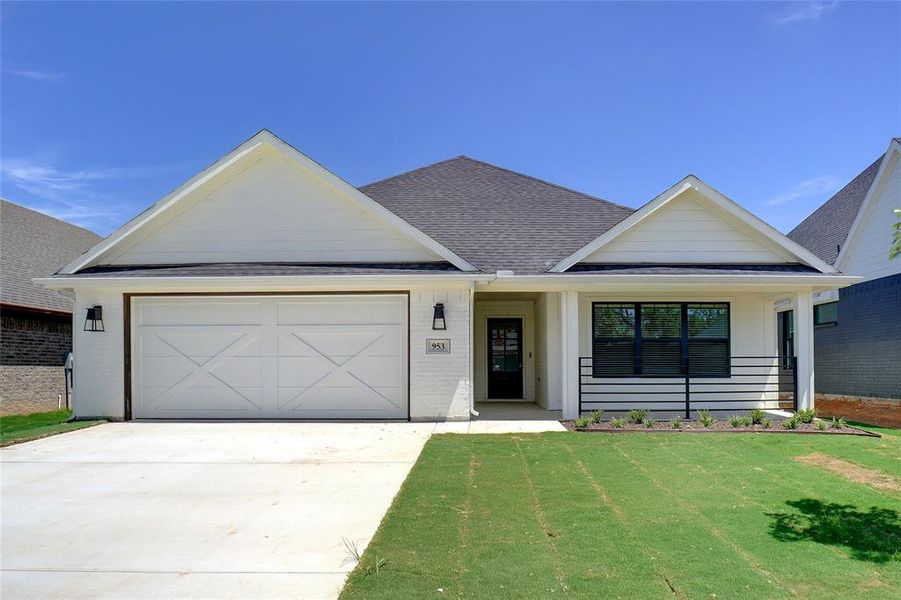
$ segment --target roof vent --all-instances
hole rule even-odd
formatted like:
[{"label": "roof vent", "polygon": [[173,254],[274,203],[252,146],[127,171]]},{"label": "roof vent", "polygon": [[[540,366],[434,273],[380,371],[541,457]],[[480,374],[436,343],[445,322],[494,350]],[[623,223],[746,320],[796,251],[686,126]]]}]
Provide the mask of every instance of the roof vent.
[{"label": "roof vent", "polygon": [[514,271],[512,270],[498,270],[496,274],[499,277],[513,277],[514,275]]}]

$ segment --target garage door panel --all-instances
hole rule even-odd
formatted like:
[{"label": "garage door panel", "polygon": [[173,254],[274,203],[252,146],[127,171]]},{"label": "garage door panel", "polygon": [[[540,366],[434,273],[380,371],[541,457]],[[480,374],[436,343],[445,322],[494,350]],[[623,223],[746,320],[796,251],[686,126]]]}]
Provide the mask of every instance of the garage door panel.
[{"label": "garage door panel", "polygon": [[376,387],[400,387],[402,384],[401,377],[401,373],[395,368],[397,357],[368,357],[354,361],[353,365],[348,368],[348,373],[366,382],[369,386]]},{"label": "garage door panel", "polygon": [[142,356],[183,356],[199,364],[219,355],[232,355],[259,356],[262,352],[261,341],[259,328],[249,328],[219,327],[215,328],[174,326],[166,327],[143,327],[141,338]]},{"label": "garage door panel", "polygon": [[282,325],[307,325],[315,327],[327,327],[333,325],[394,325],[403,320],[406,306],[394,298],[371,296],[358,296],[356,297],[338,297],[318,299],[314,301],[304,300],[283,300],[278,303],[277,314],[277,324]]},{"label": "garage door panel", "polygon": [[137,315],[143,326],[163,325],[168,327],[177,326],[186,326],[191,327],[225,325],[258,325],[261,319],[262,304],[260,299],[249,299],[244,300],[232,299],[225,301],[218,299],[203,300],[197,299],[187,304],[183,299],[167,299],[157,302],[141,304]]},{"label": "garage door panel", "polygon": [[281,355],[278,359],[278,381],[279,387],[288,387],[303,388],[311,385],[330,373],[334,367],[326,363],[319,357],[305,356],[293,356],[285,357]]},{"label": "garage door panel", "polygon": [[133,360],[132,391],[133,415],[138,418],[403,418],[407,417],[407,336],[406,297],[397,295],[367,296],[256,297],[238,300],[229,297],[133,298],[132,346]]},{"label": "garage door panel", "polygon": [[306,391],[287,400],[279,409],[284,413],[341,411],[341,416],[347,418],[354,418],[350,411],[367,411],[371,413],[388,411],[392,412],[404,409],[402,395],[399,389],[393,388],[368,389],[361,391],[359,386],[352,384],[344,386],[340,385],[325,386],[312,390]]},{"label": "garage door panel", "polygon": [[162,392],[144,405],[144,409],[164,410],[172,413],[177,416],[198,411],[207,411],[212,414],[216,411],[243,412],[249,416],[258,417],[265,416],[263,404],[259,388],[235,388],[203,382],[197,385],[190,385],[174,390],[157,390],[147,387],[148,397],[155,391]]}]

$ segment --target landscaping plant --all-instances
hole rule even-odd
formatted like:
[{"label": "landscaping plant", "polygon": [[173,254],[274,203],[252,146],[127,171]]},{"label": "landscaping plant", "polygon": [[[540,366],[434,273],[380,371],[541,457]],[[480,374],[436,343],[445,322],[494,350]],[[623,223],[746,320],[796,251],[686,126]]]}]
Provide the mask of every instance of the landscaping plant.
[{"label": "landscaping plant", "polygon": [[764,417],[761,422],[761,426],[764,428],[769,429],[772,425],[772,419],[768,417]]},{"label": "landscaping plant", "polygon": [[750,416],[753,424],[761,424],[763,420],[766,416],[766,412],[764,410],[757,408],[751,409]]},{"label": "landscaping plant", "polygon": [[753,423],[752,417],[745,416],[732,415],[729,420],[731,426],[735,428],[740,427],[750,427]]},{"label": "landscaping plant", "polygon": [[671,428],[676,429],[680,429],[682,425],[682,421],[681,417],[677,416],[670,421]]},{"label": "landscaping plant", "polygon": [[715,419],[711,413],[710,409],[703,409],[698,411],[699,420],[703,427],[708,428],[715,422]]},{"label": "landscaping plant", "polygon": [[628,415],[628,419],[630,423],[637,424],[641,424],[644,420],[649,414],[649,409],[634,409],[629,411]]},{"label": "landscaping plant", "polygon": [[783,421],[782,424],[785,429],[797,429],[801,423],[801,419],[798,413],[794,413],[791,417]]},{"label": "landscaping plant", "polygon": [[817,420],[816,423],[816,429],[822,431],[827,429],[827,424],[825,421],[821,420]]},{"label": "landscaping plant", "polygon": [[577,428],[585,428],[589,426],[592,422],[591,416],[581,416],[574,420],[574,426]]},{"label": "landscaping plant", "polygon": [[839,418],[833,417],[831,422],[830,424],[831,428],[836,429],[840,429],[844,427],[845,426],[845,422],[844,418]]},{"label": "landscaping plant", "polygon": [[813,422],[814,418],[816,417],[817,413],[816,409],[804,409],[796,413],[801,422],[805,423],[809,423]]},{"label": "landscaping plant", "polygon": [[615,418],[610,421],[611,426],[615,428],[623,428],[627,421],[623,418]]},{"label": "landscaping plant", "polygon": [[645,417],[644,422],[645,427],[649,429],[653,427],[654,421],[654,420],[650,418],[646,418]]},{"label": "landscaping plant", "polygon": [[594,411],[589,415],[591,423],[600,423],[602,419],[604,410],[600,409]]}]

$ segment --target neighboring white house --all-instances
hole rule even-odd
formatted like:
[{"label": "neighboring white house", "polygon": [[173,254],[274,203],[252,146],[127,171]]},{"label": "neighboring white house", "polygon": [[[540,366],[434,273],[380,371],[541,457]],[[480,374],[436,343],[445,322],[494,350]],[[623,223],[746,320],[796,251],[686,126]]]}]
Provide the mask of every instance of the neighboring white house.
[{"label": "neighboring white house", "polygon": [[812,294],[857,282],[690,175],[637,211],[462,156],[356,189],[264,129],[42,283],[76,292],[74,414],[124,419],[470,419],[476,401],[533,401],[568,418],[600,406],[615,411],[642,405],[659,411],[776,407],[779,371],[774,303],[789,296],[799,309],[796,334],[799,405],[812,406],[814,378]]},{"label": "neighboring white house", "polygon": [[[901,256],[889,258],[895,223],[899,222],[894,211],[901,208],[901,139],[891,139],[886,152],[789,233],[788,237],[801,244],[844,273],[861,277],[861,282],[848,288],[823,291],[814,296],[815,353],[818,376],[816,392],[827,395],[901,400],[901,260]],[[794,308],[789,298],[779,305],[779,322],[783,324],[783,339],[790,347],[791,323]]]}]

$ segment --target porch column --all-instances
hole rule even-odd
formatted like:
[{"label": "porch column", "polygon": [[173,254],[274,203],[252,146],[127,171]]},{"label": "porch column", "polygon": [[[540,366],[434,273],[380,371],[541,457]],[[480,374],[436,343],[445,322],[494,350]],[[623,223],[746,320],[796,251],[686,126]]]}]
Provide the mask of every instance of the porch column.
[{"label": "porch column", "polygon": [[798,410],[814,408],[814,336],[812,291],[796,292],[794,299],[795,312],[794,319],[796,356],[797,360],[797,388],[796,392]]},{"label": "porch column", "polygon": [[578,417],[579,395],[579,330],[578,293],[571,291],[561,292],[560,312],[561,318],[561,324],[562,390],[562,415],[564,419],[573,419]]}]

